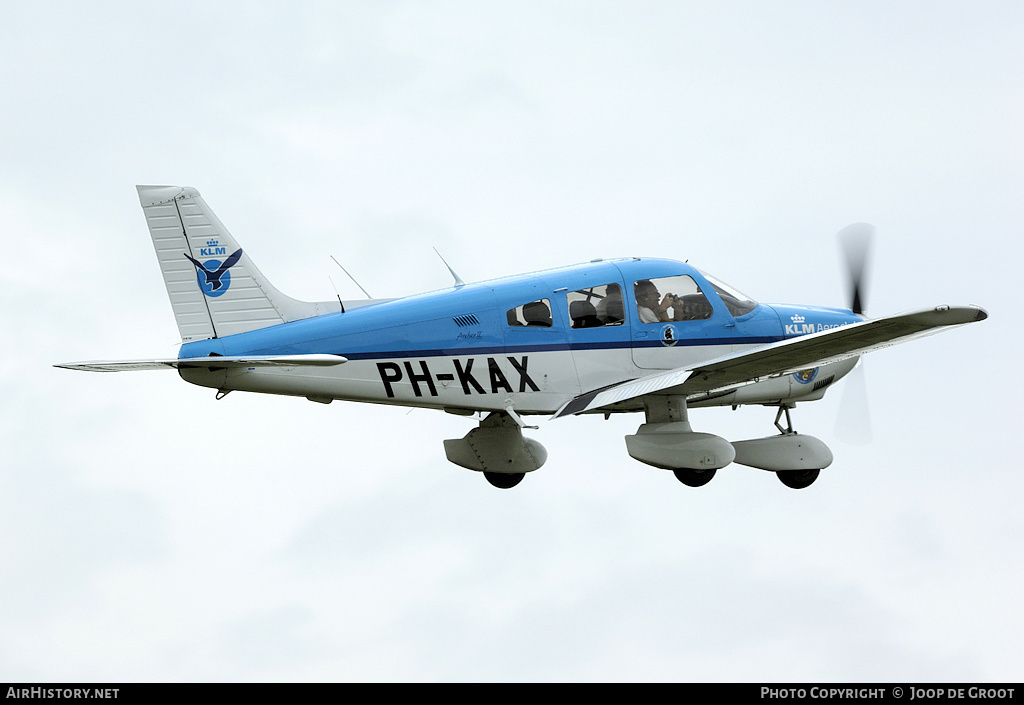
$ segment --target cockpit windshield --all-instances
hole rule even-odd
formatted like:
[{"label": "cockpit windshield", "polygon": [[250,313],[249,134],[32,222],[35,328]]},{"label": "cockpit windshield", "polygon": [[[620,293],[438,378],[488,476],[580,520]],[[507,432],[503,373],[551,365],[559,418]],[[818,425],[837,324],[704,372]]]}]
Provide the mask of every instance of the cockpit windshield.
[{"label": "cockpit windshield", "polygon": [[703,271],[699,270],[719,295],[733,317],[738,317],[751,312],[758,306],[757,302],[751,299],[734,288]]}]

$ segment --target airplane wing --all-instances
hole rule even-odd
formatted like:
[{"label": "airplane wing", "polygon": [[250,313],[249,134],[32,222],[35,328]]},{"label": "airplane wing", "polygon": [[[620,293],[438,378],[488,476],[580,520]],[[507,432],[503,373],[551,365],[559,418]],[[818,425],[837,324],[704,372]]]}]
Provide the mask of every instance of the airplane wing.
[{"label": "airplane wing", "polygon": [[347,358],[339,355],[323,354],[294,355],[219,356],[146,360],[106,361],[94,361],[58,364],[53,366],[68,369],[99,372],[110,372],[184,368],[193,367],[220,368],[233,367],[252,367],[331,366],[347,362]]},{"label": "airplane wing", "polygon": [[774,343],[721,357],[688,369],[680,368],[646,376],[582,394],[561,407],[552,418],[578,414],[649,394],[680,394],[692,398],[792,373],[804,369],[835,362],[936,333],[949,328],[986,319],[988,315],[983,308],[975,306],[958,307],[941,306],[934,308],[870,320]]}]

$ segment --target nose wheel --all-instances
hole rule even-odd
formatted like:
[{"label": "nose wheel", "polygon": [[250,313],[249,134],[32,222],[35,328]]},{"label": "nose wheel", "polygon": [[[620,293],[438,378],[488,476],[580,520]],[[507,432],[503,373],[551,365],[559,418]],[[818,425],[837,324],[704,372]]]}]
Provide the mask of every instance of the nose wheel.
[{"label": "nose wheel", "polygon": [[812,469],[810,470],[788,470],[776,471],[776,475],[781,482],[788,487],[794,489],[803,489],[809,486],[819,477],[820,469]]},{"label": "nose wheel", "polygon": [[[805,469],[776,470],[777,477],[786,486],[793,489],[804,489],[811,485],[818,477],[820,473],[820,468]],[[783,436],[798,436],[793,427],[790,412],[790,405],[780,404],[774,424]],[[785,429],[780,422],[784,414],[786,423]]]}]

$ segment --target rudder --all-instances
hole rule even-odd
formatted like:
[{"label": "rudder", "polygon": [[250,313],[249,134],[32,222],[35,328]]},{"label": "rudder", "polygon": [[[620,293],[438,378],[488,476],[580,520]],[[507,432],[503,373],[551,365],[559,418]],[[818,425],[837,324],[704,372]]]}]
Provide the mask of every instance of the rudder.
[{"label": "rudder", "polygon": [[299,301],[283,294],[270,284],[204,201],[196,189],[189,187],[140,185],[137,189],[175,317],[183,343],[245,332],[338,310],[340,305]]}]

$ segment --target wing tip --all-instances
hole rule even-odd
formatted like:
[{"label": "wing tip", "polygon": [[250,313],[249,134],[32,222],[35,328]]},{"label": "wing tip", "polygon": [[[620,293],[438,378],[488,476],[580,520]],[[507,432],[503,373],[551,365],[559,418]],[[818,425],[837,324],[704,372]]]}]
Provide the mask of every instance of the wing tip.
[{"label": "wing tip", "polygon": [[932,309],[909,314],[909,318],[920,324],[930,327],[956,326],[986,320],[989,313],[982,307],[975,305],[943,305],[936,306]]}]

